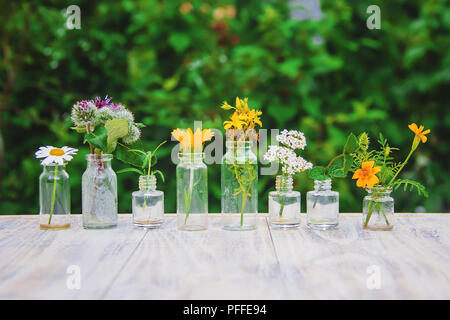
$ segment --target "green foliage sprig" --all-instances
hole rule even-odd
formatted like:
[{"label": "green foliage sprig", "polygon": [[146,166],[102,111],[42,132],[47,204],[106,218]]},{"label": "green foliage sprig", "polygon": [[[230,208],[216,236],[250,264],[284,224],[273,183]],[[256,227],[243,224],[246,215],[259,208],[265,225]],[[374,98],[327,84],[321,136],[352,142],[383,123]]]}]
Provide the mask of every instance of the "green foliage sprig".
[{"label": "green foliage sprig", "polygon": [[309,174],[312,180],[324,180],[336,178],[345,178],[352,167],[353,163],[353,158],[352,154],[359,149],[364,149],[365,144],[360,142],[360,140],[351,132],[347,139],[345,146],[344,144],[343,152],[332,159],[326,167],[320,166],[316,166],[311,169]]},{"label": "green foliage sprig", "polygon": [[128,152],[140,155],[142,159],[141,165],[136,167],[130,167],[119,170],[117,173],[135,172],[142,176],[147,175],[147,176],[156,175],[156,174],[160,176],[163,182],[165,182],[164,174],[159,170],[151,170],[156,165],[157,161],[156,153],[161,146],[168,141],[164,141],[158,145],[153,151],[145,151],[138,149],[129,149]]}]

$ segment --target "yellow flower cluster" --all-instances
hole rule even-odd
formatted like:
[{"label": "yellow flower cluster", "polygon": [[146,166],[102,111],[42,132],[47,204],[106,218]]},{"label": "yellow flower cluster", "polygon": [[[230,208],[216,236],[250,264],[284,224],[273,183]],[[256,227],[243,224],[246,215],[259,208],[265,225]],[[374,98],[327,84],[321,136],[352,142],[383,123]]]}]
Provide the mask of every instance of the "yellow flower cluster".
[{"label": "yellow flower cluster", "polygon": [[203,143],[207,141],[211,140],[214,134],[210,129],[206,129],[202,130],[199,128],[197,128],[194,133],[190,128],[186,129],[181,129],[177,128],[171,132],[172,136],[178,141],[180,142],[182,152],[202,152]]},{"label": "yellow flower cluster", "polygon": [[234,107],[230,105],[225,101],[220,108],[227,110],[235,109],[229,121],[224,121],[223,125],[226,130],[230,129],[234,129],[247,131],[248,130],[255,129],[256,124],[261,127],[262,125],[260,118],[262,112],[258,110],[254,109],[250,109],[248,105],[248,97],[243,100],[236,96],[236,106]]}]

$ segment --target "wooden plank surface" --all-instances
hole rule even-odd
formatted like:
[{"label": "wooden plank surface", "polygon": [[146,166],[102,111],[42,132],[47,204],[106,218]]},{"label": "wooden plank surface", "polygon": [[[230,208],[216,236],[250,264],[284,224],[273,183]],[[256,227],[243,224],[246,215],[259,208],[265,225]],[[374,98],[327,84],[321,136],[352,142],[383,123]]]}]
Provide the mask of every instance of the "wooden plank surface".
[{"label": "wooden plank surface", "polygon": [[[0,216],[0,299],[450,299],[450,214],[397,214],[394,229],[388,232],[362,230],[361,225],[361,214],[341,214],[339,229],[326,231],[311,230],[305,224],[306,217],[302,214],[302,226],[298,229],[284,231],[270,229],[265,215],[260,214],[257,231],[239,232],[225,231],[220,228],[220,215],[210,213],[209,230],[201,232],[183,232],[176,229],[175,215],[167,215],[164,228],[153,230],[140,230],[131,226],[131,215],[120,215],[118,228],[109,230],[84,230],[81,226],[81,215],[72,215],[72,229],[56,231],[39,231],[37,216]],[[71,267],[80,270],[80,289],[68,287],[68,282],[73,276]],[[380,286],[375,285],[379,279]]]}]

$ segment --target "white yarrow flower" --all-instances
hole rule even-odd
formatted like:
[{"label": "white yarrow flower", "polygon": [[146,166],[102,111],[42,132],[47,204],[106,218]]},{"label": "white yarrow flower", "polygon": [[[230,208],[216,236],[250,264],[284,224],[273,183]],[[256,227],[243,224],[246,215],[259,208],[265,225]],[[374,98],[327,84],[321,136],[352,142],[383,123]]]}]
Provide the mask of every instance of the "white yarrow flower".
[{"label": "white yarrow flower", "polygon": [[282,172],[285,174],[292,175],[298,172],[311,169],[313,165],[300,156],[296,155],[295,149],[304,149],[306,146],[306,140],[304,135],[301,131],[291,130],[289,131],[285,129],[277,137],[277,141],[283,145],[281,146],[275,146],[273,145],[269,146],[269,150],[265,153],[263,157],[265,160],[270,162],[277,161],[282,165]]},{"label": "white yarrow flower", "polygon": [[303,150],[306,146],[306,139],[303,133],[299,131],[295,130],[290,130],[284,129],[276,138],[278,142],[294,150],[299,149]]}]

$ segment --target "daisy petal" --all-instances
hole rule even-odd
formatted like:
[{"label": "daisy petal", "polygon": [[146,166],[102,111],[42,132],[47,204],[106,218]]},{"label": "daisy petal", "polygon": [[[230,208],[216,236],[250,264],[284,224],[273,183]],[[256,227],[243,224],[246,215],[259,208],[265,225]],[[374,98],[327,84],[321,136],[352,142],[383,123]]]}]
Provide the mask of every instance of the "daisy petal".
[{"label": "daisy petal", "polygon": [[53,163],[53,161],[52,157],[49,157],[45,158],[45,159],[41,161],[41,165],[45,165],[43,166],[49,165]]},{"label": "daisy petal", "polygon": [[63,164],[64,166],[64,162],[63,157],[55,157],[55,161],[54,159],[55,163],[56,163],[62,166]]},{"label": "daisy petal", "polygon": [[64,161],[69,162],[73,159],[73,157],[67,154],[65,155],[63,155],[62,158]]}]

